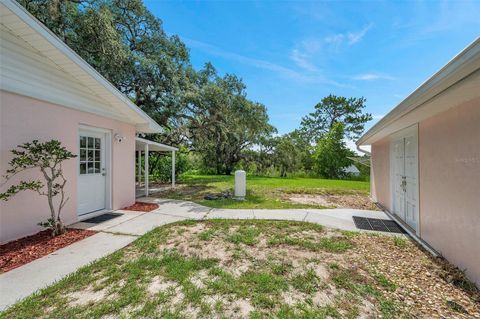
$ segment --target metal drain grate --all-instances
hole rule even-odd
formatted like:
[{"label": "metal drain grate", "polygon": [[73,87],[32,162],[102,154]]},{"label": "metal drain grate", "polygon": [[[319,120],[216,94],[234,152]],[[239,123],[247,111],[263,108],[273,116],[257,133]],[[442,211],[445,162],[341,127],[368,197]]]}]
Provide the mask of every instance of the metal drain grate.
[{"label": "metal drain grate", "polygon": [[367,218],[363,217],[353,216],[354,223],[358,229],[369,230],[396,233],[406,233],[396,222],[392,220],[388,220],[372,218]]},{"label": "metal drain grate", "polygon": [[100,215],[83,221],[83,222],[97,224],[113,219],[123,215],[122,213],[107,213]]}]

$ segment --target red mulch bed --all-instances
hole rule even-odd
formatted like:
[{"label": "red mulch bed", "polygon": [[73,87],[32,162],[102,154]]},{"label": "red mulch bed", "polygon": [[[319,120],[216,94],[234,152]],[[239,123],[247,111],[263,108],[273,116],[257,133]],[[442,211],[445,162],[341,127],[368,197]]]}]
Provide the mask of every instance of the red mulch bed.
[{"label": "red mulch bed", "polygon": [[135,204],[121,209],[124,210],[139,211],[143,212],[149,212],[159,208],[159,206],[158,204],[150,203],[139,202],[135,202]]},{"label": "red mulch bed", "polygon": [[95,231],[76,229],[67,229],[64,234],[54,237],[51,236],[51,231],[45,230],[33,235],[9,242],[0,246],[0,272],[6,272],[49,254],[59,249],[97,233]]}]

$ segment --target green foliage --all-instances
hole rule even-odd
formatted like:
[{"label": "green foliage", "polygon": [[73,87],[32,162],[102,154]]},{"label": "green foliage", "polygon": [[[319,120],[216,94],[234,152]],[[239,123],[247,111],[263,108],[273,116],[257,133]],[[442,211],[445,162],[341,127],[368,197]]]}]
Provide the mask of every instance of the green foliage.
[{"label": "green foliage", "polygon": [[[214,67],[209,63],[197,73],[191,66],[187,48],[176,35],[168,36],[163,30],[161,20],[155,17],[146,9],[141,0],[73,0],[59,1],[37,0],[21,0],[20,3],[64,41],[83,58],[146,112],[166,130],[163,134],[148,137],[169,144],[179,145],[181,142],[200,155],[204,164],[218,174],[229,174],[242,158],[242,152],[256,144],[263,135],[267,135],[275,130],[268,123],[268,116],[264,105],[246,99],[245,85],[237,76],[229,74],[222,77],[218,76]],[[162,167],[168,167],[168,157],[161,157],[158,174],[164,181],[169,174]],[[182,161],[177,165],[182,171]]]},{"label": "green foliage", "polygon": [[195,151],[201,156],[204,166],[211,167],[216,174],[224,174],[229,175],[242,158],[242,152],[252,147],[259,142],[261,138],[274,132],[274,128],[268,123],[268,116],[264,105],[250,101],[246,97],[245,86],[241,80],[235,76],[227,74],[223,77],[218,76],[216,70],[208,63],[200,73],[202,86],[195,102],[197,106],[197,117],[193,120],[192,145]]},{"label": "green foliage", "polygon": [[[40,195],[47,197],[51,215],[48,220],[38,224],[52,230],[52,235],[57,235],[63,233],[64,227],[61,221],[60,214],[62,209],[68,200],[65,196],[64,191],[64,187],[67,181],[63,175],[62,166],[63,161],[76,157],[75,155],[62,146],[60,141],[52,140],[43,143],[36,140],[16,146],[17,148],[10,151],[14,156],[9,163],[10,168],[6,172],[5,177],[7,181],[17,174],[26,170],[36,168],[40,170],[44,179],[44,183],[40,180],[26,181],[21,181],[16,185],[11,185],[4,193],[0,193],[0,200],[8,200],[19,192],[26,190],[36,191]],[[53,199],[60,194],[60,199],[56,208]]]},{"label": "green foliage", "polygon": [[362,97],[360,98],[349,98],[333,95],[329,95],[324,98],[315,107],[315,111],[304,117],[301,123],[301,129],[308,137],[310,141],[315,142],[332,129],[336,123],[341,123],[344,125],[345,135],[349,138],[358,138],[364,130],[364,124],[372,119],[371,113],[362,113],[365,106],[366,99]]},{"label": "green foliage", "polygon": [[[220,77],[211,63],[206,63],[203,69],[196,71],[191,65],[188,49],[178,36],[165,34],[161,21],[146,8],[141,0],[18,0],[31,13],[44,24],[123,93],[146,112],[165,129],[163,133],[147,137],[163,143],[185,146],[184,152],[179,152],[176,166],[179,174],[192,168],[211,174],[230,174],[235,168],[243,168],[250,174],[290,176],[311,176],[322,171],[322,175],[331,176],[330,168],[321,169],[314,153],[315,144],[339,123],[343,123],[346,138],[356,138],[361,134],[367,121],[371,120],[371,114],[363,113],[365,98],[349,98],[331,95],[322,99],[313,112],[303,118],[300,128],[280,137],[272,137],[276,130],[270,125],[265,105],[247,99],[246,87],[240,78],[230,73]],[[152,172],[163,181],[170,181],[170,157],[152,154],[150,159]],[[193,151],[195,157],[186,154]],[[336,161],[334,166],[339,167],[340,163]]]},{"label": "green foliage", "polygon": [[11,185],[4,193],[0,193],[0,200],[8,201],[11,197],[22,191],[27,190],[39,191],[44,185],[41,181],[30,181],[28,182],[24,181],[20,181],[19,184],[15,185]]},{"label": "green foliage", "polygon": [[[149,161],[149,170],[153,177],[159,181],[164,182],[170,182],[172,175],[172,157],[171,152],[167,153],[150,152]],[[189,153],[187,149],[183,146],[176,152],[175,169],[175,173],[176,177],[190,170],[192,166],[191,162],[189,158]],[[142,168],[143,166],[144,160],[142,156]]]},{"label": "green foliage", "polygon": [[341,178],[345,176],[344,168],[351,164],[351,160],[347,158],[353,155],[353,152],[347,148],[344,139],[344,126],[340,123],[336,123],[326,135],[320,139],[316,147],[314,156],[315,160],[314,169],[319,176],[326,178]]}]

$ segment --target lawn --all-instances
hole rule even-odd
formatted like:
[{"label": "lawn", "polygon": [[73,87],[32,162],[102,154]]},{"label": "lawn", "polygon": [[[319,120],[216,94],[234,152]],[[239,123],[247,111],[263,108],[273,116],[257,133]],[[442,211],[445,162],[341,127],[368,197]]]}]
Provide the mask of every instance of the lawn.
[{"label": "lawn", "polygon": [[234,176],[206,175],[184,175],[176,189],[164,191],[154,196],[176,199],[190,200],[212,208],[268,208],[272,209],[279,208],[322,208],[360,206],[355,208],[376,209],[368,200],[369,182],[342,180],[333,180],[314,178],[286,178],[247,176],[247,195],[244,201],[222,198],[214,200],[205,200],[204,196],[210,194],[219,195],[226,192],[233,193]]},{"label": "lawn", "polygon": [[186,221],[160,227],[140,238],[125,248],[86,267],[8,309],[0,318],[319,318],[472,318],[480,315],[478,292],[464,278],[460,272],[453,271],[445,262],[436,260],[405,238],[339,231],[308,223],[277,221],[253,221],[210,220],[198,222]]}]

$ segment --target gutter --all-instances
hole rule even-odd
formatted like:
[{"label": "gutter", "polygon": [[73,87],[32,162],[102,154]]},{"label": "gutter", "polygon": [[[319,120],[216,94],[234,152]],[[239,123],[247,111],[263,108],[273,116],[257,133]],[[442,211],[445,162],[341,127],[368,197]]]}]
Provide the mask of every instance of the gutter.
[{"label": "gutter", "polygon": [[356,144],[356,150],[360,152],[361,153],[368,154],[366,155],[371,155],[371,152],[364,150],[360,148],[360,145]]}]

